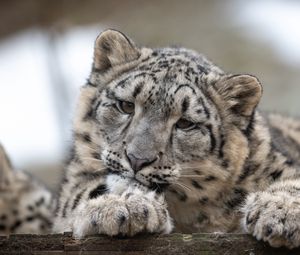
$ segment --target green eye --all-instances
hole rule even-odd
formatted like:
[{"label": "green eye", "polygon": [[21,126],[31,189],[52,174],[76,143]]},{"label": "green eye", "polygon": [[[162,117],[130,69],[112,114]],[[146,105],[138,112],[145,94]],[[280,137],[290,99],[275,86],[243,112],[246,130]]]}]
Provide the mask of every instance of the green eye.
[{"label": "green eye", "polygon": [[125,101],[120,101],[120,99],[117,103],[117,107],[120,112],[123,113],[128,114],[132,114],[134,112],[135,108],[135,107],[134,103],[129,102]]},{"label": "green eye", "polygon": [[185,119],[179,119],[177,123],[176,122],[176,127],[183,130],[190,130],[195,128],[196,126],[196,124],[192,122]]}]

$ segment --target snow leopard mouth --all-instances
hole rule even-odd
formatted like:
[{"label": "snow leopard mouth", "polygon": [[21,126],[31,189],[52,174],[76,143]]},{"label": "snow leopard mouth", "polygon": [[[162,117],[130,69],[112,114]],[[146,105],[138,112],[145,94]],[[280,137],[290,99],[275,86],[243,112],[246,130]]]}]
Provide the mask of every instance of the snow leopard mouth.
[{"label": "snow leopard mouth", "polygon": [[147,187],[150,187],[148,188],[156,192],[157,193],[162,193],[167,189],[170,184],[168,183],[151,183],[151,185]]},{"label": "snow leopard mouth", "polygon": [[170,184],[166,182],[164,183],[153,182],[149,182],[147,183],[143,182],[137,178],[135,177],[137,176],[133,177],[134,182],[135,181],[141,185],[149,189],[150,190],[155,191],[157,193],[161,193],[165,191]]},{"label": "snow leopard mouth", "polygon": [[142,182],[135,177],[134,176],[133,180],[144,187],[145,187],[150,190],[154,191],[159,194],[164,192],[170,184],[168,183],[162,183],[152,182],[148,184],[146,184]]},{"label": "snow leopard mouth", "polygon": [[153,182],[147,183],[143,182],[137,178],[135,177],[137,176],[130,177],[126,176],[121,172],[114,170],[110,168],[107,168],[108,173],[114,174],[119,176],[125,179],[128,179],[136,183],[144,188],[154,191],[157,193],[161,193],[165,191],[170,184],[166,182],[167,183],[161,183]]}]

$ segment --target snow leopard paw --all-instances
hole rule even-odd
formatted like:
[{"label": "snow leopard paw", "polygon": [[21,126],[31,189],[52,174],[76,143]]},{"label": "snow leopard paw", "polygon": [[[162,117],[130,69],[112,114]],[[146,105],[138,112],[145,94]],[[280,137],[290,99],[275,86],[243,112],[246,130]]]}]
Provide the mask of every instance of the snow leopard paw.
[{"label": "snow leopard paw", "polygon": [[172,229],[172,222],[166,207],[166,205],[163,197],[157,198],[154,192],[150,192],[145,194],[141,191],[136,189],[124,192],[121,196],[112,194],[107,194],[96,199],[90,200],[88,204],[81,209],[82,214],[77,216],[77,220],[74,221],[73,232],[75,237],[82,237],[89,234],[101,233],[111,236],[121,235],[130,236],[140,233],[170,233]]},{"label": "snow leopard paw", "polygon": [[247,233],[249,233],[256,237],[258,240],[262,240],[269,243],[272,247],[279,247],[284,246],[290,248],[296,247],[300,245],[300,202],[288,194],[281,193],[279,194],[274,194],[266,192],[258,192],[249,195],[242,209],[243,213],[244,213],[242,221],[243,226]]}]

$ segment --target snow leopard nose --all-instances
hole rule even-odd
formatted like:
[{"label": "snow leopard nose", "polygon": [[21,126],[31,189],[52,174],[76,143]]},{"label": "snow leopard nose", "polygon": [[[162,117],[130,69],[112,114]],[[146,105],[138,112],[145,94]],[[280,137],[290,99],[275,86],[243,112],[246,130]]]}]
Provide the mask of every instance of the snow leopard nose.
[{"label": "snow leopard nose", "polygon": [[142,159],[138,158],[134,155],[130,153],[128,155],[126,151],[126,155],[130,164],[130,165],[134,171],[136,173],[142,169],[143,168],[153,163],[157,159],[156,157],[151,159],[147,158]]}]

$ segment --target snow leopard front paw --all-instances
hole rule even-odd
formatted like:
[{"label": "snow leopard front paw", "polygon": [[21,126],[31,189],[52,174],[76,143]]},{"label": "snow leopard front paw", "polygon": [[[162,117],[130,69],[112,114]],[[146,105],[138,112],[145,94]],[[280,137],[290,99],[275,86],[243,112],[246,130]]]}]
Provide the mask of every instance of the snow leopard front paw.
[{"label": "snow leopard front paw", "polygon": [[[90,200],[88,205],[84,208],[81,214],[77,218],[74,223],[73,232],[75,237],[81,237],[90,234],[99,233],[111,236],[121,235],[132,236],[136,234],[144,232],[153,233],[170,233],[172,229],[172,222],[166,207],[163,197],[159,198],[155,198],[154,192],[150,192],[145,194],[138,190],[132,190],[124,193],[120,196],[112,194],[108,194],[96,199]],[[86,215],[82,214],[86,211]]]},{"label": "snow leopard front paw", "polygon": [[123,234],[132,236],[138,233],[144,232],[153,233],[170,233],[172,229],[172,221],[167,210],[165,200],[163,196],[156,196],[154,192],[150,192],[143,194],[140,190],[136,189],[134,190],[128,191],[123,194],[122,197],[125,201],[126,207],[129,213],[129,219],[126,220],[129,226],[128,231],[121,233]]},{"label": "snow leopard front paw", "polygon": [[243,206],[242,210],[244,214],[242,221],[243,226],[247,233],[254,235],[259,240],[264,240],[274,247],[279,247],[284,246],[290,248],[292,248],[300,246],[300,201],[285,193],[275,194],[264,192],[258,192],[249,195],[244,206]]}]

